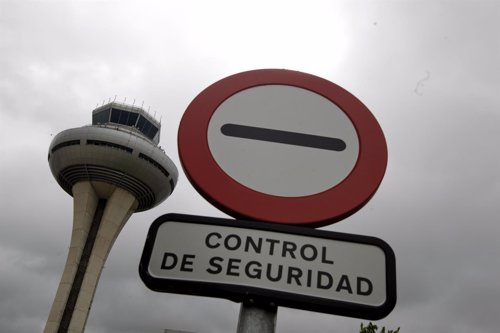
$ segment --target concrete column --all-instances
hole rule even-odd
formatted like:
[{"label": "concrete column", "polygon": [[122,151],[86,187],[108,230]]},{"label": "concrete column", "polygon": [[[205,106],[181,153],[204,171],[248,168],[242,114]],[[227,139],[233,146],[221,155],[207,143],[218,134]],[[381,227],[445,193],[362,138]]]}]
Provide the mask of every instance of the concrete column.
[{"label": "concrete column", "polygon": [[84,248],[97,206],[98,198],[90,182],[79,182],[73,186],[73,226],[69,251],[63,273],[45,328],[44,333],[57,333],[62,316],[78,267],[83,249]]},{"label": "concrete column", "polygon": [[[109,185],[106,190],[106,202],[102,216],[97,222],[93,217],[98,209],[99,199],[103,199],[103,183],[99,184],[99,194],[95,191],[92,182],[79,182],[73,187],[74,205],[74,218],[71,245],[66,265],[44,333],[68,332],[75,333],[80,333],[84,330],[94,295],[104,264],[113,244],[122,228],[137,207],[137,202],[134,196],[125,190]],[[77,293],[76,302],[70,314],[70,319],[68,328],[61,329],[60,325],[64,310],[68,305],[68,297],[72,289]],[[91,253],[83,259],[85,268],[80,265],[85,244],[87,244],[86,252]],[[75,284],[75,280],[77,269],[84,275],[79,277],[81,285]],[[98,226],[97,232],[91,232],[91,224],[99,223],[93,227]]]},{"label": "concrete column", "polygon": [[68,331],[70,333],[81,333],[84,329],[92,302],[103,267],[111,248],[119,233],[137,207],[137,202],[134,196],[128,192],[120,188],[116,188],[107,202],[89,262],[87,269],[80,291],[73,316]]}]

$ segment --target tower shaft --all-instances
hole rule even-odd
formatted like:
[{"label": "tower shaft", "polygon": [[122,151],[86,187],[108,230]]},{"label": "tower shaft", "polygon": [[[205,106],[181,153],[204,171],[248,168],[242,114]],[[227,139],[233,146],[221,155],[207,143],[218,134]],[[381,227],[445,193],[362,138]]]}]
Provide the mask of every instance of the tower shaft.
[{"label": "tower shaft", "polygon": [[130,193],[123,189],[107,183],[91,181],[79,181],[72,188],[74,208],[73,217],[73,227],[69,251],[64,270],[46,325],[44,333],[80,333],[84,331],[85,326],[100,275],[107,257],[114,242],[122,228],[138,205],[136,198]]}]

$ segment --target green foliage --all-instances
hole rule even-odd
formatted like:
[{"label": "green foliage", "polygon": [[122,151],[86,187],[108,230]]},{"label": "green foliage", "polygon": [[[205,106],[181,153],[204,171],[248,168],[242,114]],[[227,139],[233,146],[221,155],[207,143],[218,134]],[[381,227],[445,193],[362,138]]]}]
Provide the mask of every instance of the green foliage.
[{"label": "green foliage", "polygon": [[[378,326],[370,322],[367,327],[365,327],[362,322],[360,328],[360,333],[377,333],[378,327]],[[400,329],[400,327],[399,327],[395,330],[388,330],[387,333],[399,333]],[[383,326],[380,332],[381,333],[386,333],[386,328],[384,327]]]}]

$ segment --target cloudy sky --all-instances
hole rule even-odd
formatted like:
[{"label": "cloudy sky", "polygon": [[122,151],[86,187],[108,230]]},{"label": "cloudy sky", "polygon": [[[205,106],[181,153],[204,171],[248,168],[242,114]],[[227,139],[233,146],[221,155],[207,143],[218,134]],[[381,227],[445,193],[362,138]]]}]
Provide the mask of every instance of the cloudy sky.
[{"label": "cloudy sky", "polygon": [[[432,332],[497,332],[500,324],[500,175],[500,94],[500,3],[496,1],[259,1],[98,1],[38,1],[0,0],[0,209],[0,333],[42,332],[65,262],[71,232],[72,200],[55,182],[47,164],[47,150],[54,135],[65,129],[90,124],[92,108],[110,98],[143,104],[162,121],[161,145],[180,169],[179,185],[169,199],[151,211],[134,214],[116,241],[105,266],[87,325],[87,333],[163,332],[165,328],[201,332],[235,332],[240,305],[226,300],[152,292],[146,288],[138,276],[138,264],[149,226],[156,217],[171,212],[220,217],[227,216],[206,202],[193,188],[180,168],[176,135],[181,116],[192,99],[208,85],[231,74],[258,68],[284,68],[306,72],[328,79],[353,93],[372,111],[386,134],[390,161],[380,189],[368,205],[348,219],[323,229],[381,237],[393,247],[397,260],[398,302],[393,312],[378,323],[393,328],[401,325],[403,333]],[[356,332],[362,320],[282,308],[278,309],[277,332]]]}]

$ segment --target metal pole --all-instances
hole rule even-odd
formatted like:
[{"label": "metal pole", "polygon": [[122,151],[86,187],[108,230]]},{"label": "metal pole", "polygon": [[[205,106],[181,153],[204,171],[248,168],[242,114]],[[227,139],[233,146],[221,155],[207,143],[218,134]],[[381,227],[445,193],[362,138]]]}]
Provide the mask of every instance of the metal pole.
[{"label": "metal pole", "polygon": [[273,304],[270,304],[266,306],[262,306],[262,304],[257,305],[253,300],[241,303],[237,332],[238,333],[274,333],[275,331],[277,314],[277,306]]}]

